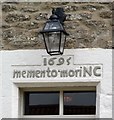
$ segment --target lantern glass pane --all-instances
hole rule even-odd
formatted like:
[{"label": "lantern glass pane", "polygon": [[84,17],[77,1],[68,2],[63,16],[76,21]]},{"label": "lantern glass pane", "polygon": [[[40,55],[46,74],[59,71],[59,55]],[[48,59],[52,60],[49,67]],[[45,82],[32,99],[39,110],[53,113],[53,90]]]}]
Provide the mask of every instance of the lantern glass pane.
[{"label": "lantern glass pane", "polygon": [[63,29],[62,25],[57,21],[58,22],[47,22],[44,28],[44,30],[55,30],[60,29],[58,30]]},{"label": "lantern glass pane", "polygon": [[59,51],[60,46],[59,48],[60,45],[60,32],[51,32],[47,33],[43,33],[45,34],[45,42],[47,47],[47,51],[50,52],[55,52]]},{"label": "lantern glass pane", "polygon": [[64,45],[66,40],[66,36],[62,31],[61,33],[61,43],[60,48],[60,52],[63,52],[64,48]]}]

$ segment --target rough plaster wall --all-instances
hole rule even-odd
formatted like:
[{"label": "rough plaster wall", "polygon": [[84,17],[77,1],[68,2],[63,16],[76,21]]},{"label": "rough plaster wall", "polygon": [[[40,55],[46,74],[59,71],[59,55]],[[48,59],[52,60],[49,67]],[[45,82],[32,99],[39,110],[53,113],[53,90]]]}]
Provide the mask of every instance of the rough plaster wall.
[{"label": "rough plaster wall", "polygon": [[70,35],[67,38],[67,40],[65,44],[65,48],[71,49],[72,48],[112,48],[112,3],[108,2],[104,3],[100,2],[101,3],[95,2],[65,2],[16,2],[12,2],[8,3],[2,3],[2,31],[3,29],[2,37],[2,41],[1,48],[4,49],[10,50],[21,49],[43,49],[44,45],[42,37],[39,33],[39,31],[41,31],[44,24],[51,14],[51,11],[53,7],[60,7],[60,6],[64,8],[66,15],[67,13],[67,18],[65,22],[65,28]]}]

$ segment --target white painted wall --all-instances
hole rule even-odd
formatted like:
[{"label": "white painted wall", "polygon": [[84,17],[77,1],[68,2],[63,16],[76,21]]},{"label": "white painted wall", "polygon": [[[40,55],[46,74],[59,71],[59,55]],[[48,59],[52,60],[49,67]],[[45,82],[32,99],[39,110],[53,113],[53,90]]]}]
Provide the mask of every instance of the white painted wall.
[{"label": "white painted wall", "polygon": [[[84,78],[79,79],[73,78],[54,78],[28,79],[14,79],[13,80],[12,75],[14,68],[12,65],[30,65],[41,64],[42,62],[42,55],[47,55],[46,51],[44,50],[22,50],[8,51],[4,51],[0,52],[0,56],[2,53],[2,70],[1,72],[2,76],[2,80],[0,83],[2,82],[2,106],[3,104],[2,111],[2,117],[5,118],[9,118],[14,117],[12,118],[17,118],[19,113],[19,91],[18,87],[36,87],[61,86],[68,85],[72,86],[77,85],[86,85],[84,84],[90,85],[94,85],[98,84],[97,89],[97,116],[95,117],[104,118],[112,118],[112,50],[104,49],[73,49],[75,50],[68,49],[70,50],[65,50],[64,56],[65,55],[74,55],[74,63],[77,64],[103,64],[103,74],[102,78],[96,79],[89,78],[83,79]],[[33,69],[33,66],[29,66],[29,69]],[[57,66],[54,66],[55,69],[57,69]],[[21,67],[20,69],[24,68],[25,67]]]},{"label": "white painted wall", "polygon": [[2,54],[0,52],[0,120],[1,120],[2,116]]},{"label": "white painted wall", "polygon": [[[114,61],[113,63],[114,59],[114,50],[113,48],[112,55],[112,63],[113,61],[112,66],[112,96],[113,94],[112,103],[113,103],[112,106],[112,113],[114,113],[114,79],[113,81],[114,77],[114,73],[113,75],[114,69]],[[114,119],[114,114],[112,114],[112,118]]]}]

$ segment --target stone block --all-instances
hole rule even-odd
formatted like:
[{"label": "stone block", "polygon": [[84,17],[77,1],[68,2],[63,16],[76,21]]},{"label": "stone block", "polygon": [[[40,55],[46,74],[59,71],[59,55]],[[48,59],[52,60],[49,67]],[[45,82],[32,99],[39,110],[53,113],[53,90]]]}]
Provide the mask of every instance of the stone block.
[{"label": "stone block", "polygon": [[31,19],[30,15],[22,14],[16,14],[12,13],[14,14],[8,14],[5,19],[6,22],[9,23],[17,22],[24,21],[29,21]]},{"label": "stone block", "polygon": [[112,18],[112,11],[104,11],[100,12],[100,17],[105,18],[103,19],[108,19]]},{"label": "stone block", "polygon": [[10,12],[16,10],[17,10],[16,6],[10,4],[6,4],[2,6],[2,11],[5,12]]}]

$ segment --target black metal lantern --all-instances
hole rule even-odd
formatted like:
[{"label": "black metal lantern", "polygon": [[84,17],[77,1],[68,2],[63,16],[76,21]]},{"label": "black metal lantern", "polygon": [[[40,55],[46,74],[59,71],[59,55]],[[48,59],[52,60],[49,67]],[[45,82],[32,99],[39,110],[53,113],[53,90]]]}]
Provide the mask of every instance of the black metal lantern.
[{"label": "black metal lantern", "polygon": [[48,21],[46,22],[44,27],[42,31],[40,32],[43,36],[43,37],[45,44],[46,49],[48,54],[53,55],[58,55],[63,54],[65,41],[66,41],[66,37],[68,34],[65,30],[63,26],[63,22],[65,21],[66,15],[65,16],[63,8],[57,8],[52,10],[52,14]]}]

